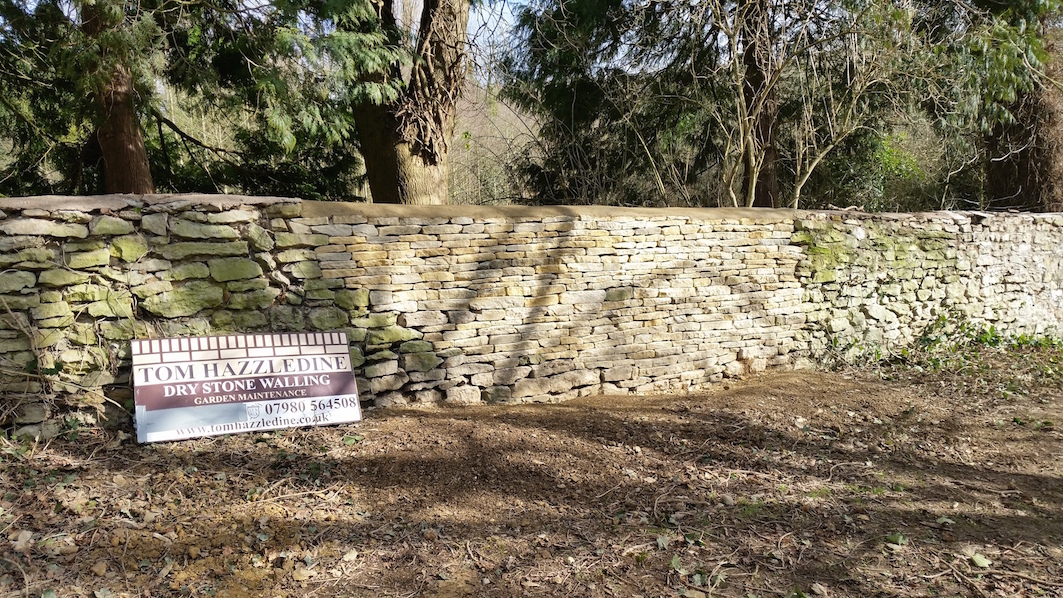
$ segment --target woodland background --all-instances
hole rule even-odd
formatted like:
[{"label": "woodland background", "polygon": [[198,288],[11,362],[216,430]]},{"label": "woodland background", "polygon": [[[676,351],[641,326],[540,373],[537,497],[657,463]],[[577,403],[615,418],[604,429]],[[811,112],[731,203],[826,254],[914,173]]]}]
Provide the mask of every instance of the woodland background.
[{"label": "woodland background", "polygon": [[0,195],[197,192],[284,195],[319,200],[422,204],[456,203],[604,204],[634,206],[858,207],[870,211],[956,209],[1057,211],[1063,207],[1059,65],[1059,4],[1054,0],[677,0],[539,0],[503,3],[462,0],[0,0]]}]

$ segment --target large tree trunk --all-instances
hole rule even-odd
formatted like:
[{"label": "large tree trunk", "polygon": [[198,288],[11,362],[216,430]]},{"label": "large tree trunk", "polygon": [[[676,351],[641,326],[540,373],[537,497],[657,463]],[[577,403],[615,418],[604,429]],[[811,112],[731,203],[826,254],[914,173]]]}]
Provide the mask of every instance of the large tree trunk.
[{"label": "large tree trunk", "polygon": [[[155,192],[147,155],[134,104],[135,92],[131,75],[126,66],[117,64],[107,79],[96,91],[96,102],[100,109],[102,122],[97,133],[104,164],[104,185],[106,193],[126,193],[149,194]],[[97,5],[82,4],[82,28],[90,36],[98,39],[104,30],[104,22]]]},{"label": "large tree trunk", "polygon": [[779,159],[775,127],[778,116],[778,105],[774,86],[768,80],[768,75],[773,32],[769,3],[765,0],[749,0],[745,5],[743,33],[744,100],[748,110],[755,110],[753,128],[754,148],[759,148],[759,157],[755,151],[746,151],[743,187],[743,197],[753,199],[751,206],[777,208],[779,204],[780,193],[778,167]]},{"label": "large tree trunk", "polygon": [[[426,0],[420,22],[414,63],[406,91],[394,104],[386,106],[355,106],[354,115],[374,202],[427,205],[448,203],[449,142],[453,133],[456,103],[464,82],[466,30],[470,5],[468,0]],[[381,5],[385,24],[394,24],[393,4],[389,1]]]}]

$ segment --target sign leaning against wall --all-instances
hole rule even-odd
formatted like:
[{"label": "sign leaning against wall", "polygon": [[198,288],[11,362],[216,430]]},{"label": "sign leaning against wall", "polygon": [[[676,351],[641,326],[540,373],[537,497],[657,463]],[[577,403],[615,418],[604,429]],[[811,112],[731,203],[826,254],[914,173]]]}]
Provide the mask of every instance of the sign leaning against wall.
[{"label": "sign leaning against wall", "polygon": [[355,377],[352,370],[347,337],[342,331],[341,332],[260,334],[137,340],[132,341],[135,420],[138,443],[157,442],[233,433],[352,422],[361,420]]}]

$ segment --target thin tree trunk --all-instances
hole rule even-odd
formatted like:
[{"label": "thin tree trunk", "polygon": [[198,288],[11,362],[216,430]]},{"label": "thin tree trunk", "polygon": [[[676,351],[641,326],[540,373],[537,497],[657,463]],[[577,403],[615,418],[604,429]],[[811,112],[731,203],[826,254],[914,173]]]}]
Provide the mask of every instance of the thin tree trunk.
[{"label": "thin tree trunk", "polygon": [[[134,104],[135,93],[132,77],[126,66],[118,64],[102,87],[96,90],[96,100],[101,112],[101,125],[96,133],[104,163],[104,185],[106,193],[126,193],[147,194],[154,193],[154,186],[150,171],[148,158]],[[82,27],[87,34],[98,39],[105,27],[96,5],[83,4],[82,9]]]},{"label": "thin tree trunk", "polygon": [[752,206],[778,208],[780,192],[778,168],[779,159],[775,129],[778,112],[778,105],[774,87],[769,87],[767,73],[772,31],[770,9],[766,0],[748,0],[743,31],[743,64],[745,69],[744,98],[747,107],[753,111],[760,101],[759,110],[754,111],[753,135],[755,139],[754,148],[760,148],[759,167],[754,162],[759,159],[754,152],[747,152],[743,188],[743,197],[753,197]]}]

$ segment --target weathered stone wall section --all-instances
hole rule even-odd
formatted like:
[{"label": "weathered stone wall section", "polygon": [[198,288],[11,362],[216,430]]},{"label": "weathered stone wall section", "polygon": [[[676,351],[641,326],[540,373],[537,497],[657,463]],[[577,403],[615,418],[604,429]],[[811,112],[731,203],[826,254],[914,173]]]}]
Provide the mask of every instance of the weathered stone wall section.
[{"label": "weathered stone wall section", "polygon": [[222,196],[0,199],[0,387],[6,398],[2,421],[38,433],[54,405],[105,406],[128,399],[129,339],[259,331],[347,330],[363,397],[378,404],[556,400],[590,394],[687,390],[749,371],[804,365],[829,353],[853,354],[905,346],[941,316],[959,317],[1012,334],[1055,334],[1063,316],[1063,217],[1056,215],[991,215],[967,213],[885,215],[754,210],[634,210],[595,208],[394,207]]}]

